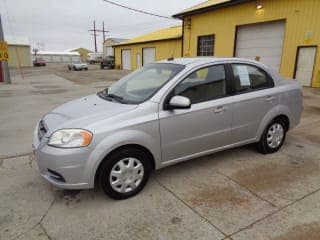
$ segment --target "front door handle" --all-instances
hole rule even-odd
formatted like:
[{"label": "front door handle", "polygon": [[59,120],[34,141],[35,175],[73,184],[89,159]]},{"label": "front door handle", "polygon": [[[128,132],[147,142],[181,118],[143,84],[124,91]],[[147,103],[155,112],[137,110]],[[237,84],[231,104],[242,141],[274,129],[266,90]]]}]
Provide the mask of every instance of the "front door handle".
[{"label": "front door handle", "polygon": [[214,109],[214,113],[216,113],[216,114],[225,112],[227,109],[228,108],[221,106],[219,106]]},{"label": "front door handle", "polygon": [[276,98],[272,96],[268,96],[265,100],[266,102],[270,102],[274,100]]}]

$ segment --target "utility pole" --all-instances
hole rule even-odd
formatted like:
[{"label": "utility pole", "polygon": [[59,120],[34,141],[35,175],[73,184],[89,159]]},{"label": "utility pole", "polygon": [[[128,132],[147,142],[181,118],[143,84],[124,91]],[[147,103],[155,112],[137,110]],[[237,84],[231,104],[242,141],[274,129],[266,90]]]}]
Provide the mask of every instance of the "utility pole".
[{"label": "utility pole", "polygon": [[104,20],[103,22],[103,30],[102,28],[103,34],[103,44],[105,41],[105,33],[108,31],[105,31]]},{"label": "utility pole", "polygon": [[97,51],[97,43],[96,39],[97,35],[97,29],[96,31],[95,20],[93,23],[93,29],[90,29],[87,31],[92,32],[93,32],[94,39],[95,51],[96,53]]},{"label": "utility pole", "polygon": [[[0,80],[1,80],[3,76],[3,80],[4,78],[4,83],[9,84],[11,84],[10,74],[8,66],[8,62],[6,61],[0,61],[0,74],[2,74],[2,76],[0,76]],[[1,13],[0,15],[0,42],[3,41],[4,41],[4,36],[2,22],[1,17]]]},{"label": "utility pole", "polygon": [[97,52],[97,44],[96,37],[98,36],[97,33],[100,32],[98,33],[102,32],[103,34],[103,44],[105,40],[105,33],[107,33],[110,31],[106,31],[104,25],[104,21],[103,23],[103,27],[102,31],[101,29],[96,29],[95,20],[94,22],[94,28],[92,29],[87,30],[90,32],[93,32],[94,39],[95,45],[95,52]]}]

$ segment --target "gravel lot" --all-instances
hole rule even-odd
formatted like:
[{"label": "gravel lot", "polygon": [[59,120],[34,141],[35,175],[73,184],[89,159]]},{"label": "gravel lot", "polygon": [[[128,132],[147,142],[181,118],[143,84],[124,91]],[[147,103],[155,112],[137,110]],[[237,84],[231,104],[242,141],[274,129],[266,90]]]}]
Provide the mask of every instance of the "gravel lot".
[{"label": "gravel lot", "polygon": [[212,239],[257,240],[262,239],[285,240],[320,240],[320,89],[304,89],[305,110],[301,124],[288,134],[286,142],[279,153],[268,155],[262,155],[256,152],[253,146],[247,146],[222,152],[166,168],[152,174],[150,181],[144,190],[136,197],[123,201],[113,201],[97,190],[83,191],[67,191],[58,189],[45,182],[39,175],[32,153],[31,142],[32,135],[36,122],[44,114],[64,102],[88,94],[94,93],[128,73],[120,70],[100,70],[97,66],[89,66],[89,71],[69,72],[65,65],[54,64],[44,68],[36,68],[24,69],[24,80],[17,70],[11,70],[13,85],[0,85],[0,195],[0,240],[17,239],[155,239],[163,240],[172,239]]}]

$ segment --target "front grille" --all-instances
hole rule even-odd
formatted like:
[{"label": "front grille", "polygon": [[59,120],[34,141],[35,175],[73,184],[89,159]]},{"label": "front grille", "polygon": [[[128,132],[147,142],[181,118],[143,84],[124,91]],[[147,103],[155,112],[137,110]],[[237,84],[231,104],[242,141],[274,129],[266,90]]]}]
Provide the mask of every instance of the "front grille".
[{"label": "front grille", "polygon": [[44,121],[42,119],[39,123],[38,130],[38,136],[39,140],[42,140],[43,137],[46,133],[48,129],[47,128],[45,125]]}]

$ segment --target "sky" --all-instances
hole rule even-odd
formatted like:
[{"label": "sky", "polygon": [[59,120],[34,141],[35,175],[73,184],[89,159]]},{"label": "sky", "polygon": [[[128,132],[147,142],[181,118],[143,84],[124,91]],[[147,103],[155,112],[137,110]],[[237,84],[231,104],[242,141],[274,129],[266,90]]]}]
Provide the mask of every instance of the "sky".
[{"label": "sky", "polygon": [[[0,0],[0,12],[5,36],[13,36],[21,38],[28,38],[31,44],[32,48],[40,48],[40,50],[62,51],[67,49],[83,47],[94,50],[94,42],[93,37],[88,30],[93,28],[93,21],[96,20],[96,27],[102,29],[102,20],[105,24],[105,29],[109,31],[106,37],[123,38],[132,38],[159,29],[181,24],[181,21],[159,18],[138,13],[114,6],[101,0]],[[112,0],[116,3],[166,16],[170,16],[181,11],[206,0],[163,0],[159,1],[143,0]],[[98,50],[101,51],[103,38],[101,33],[97,38]]]}]

